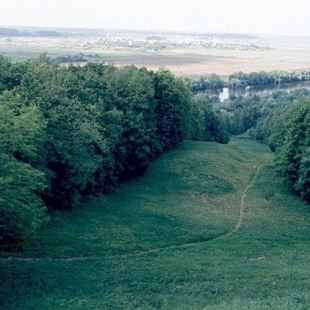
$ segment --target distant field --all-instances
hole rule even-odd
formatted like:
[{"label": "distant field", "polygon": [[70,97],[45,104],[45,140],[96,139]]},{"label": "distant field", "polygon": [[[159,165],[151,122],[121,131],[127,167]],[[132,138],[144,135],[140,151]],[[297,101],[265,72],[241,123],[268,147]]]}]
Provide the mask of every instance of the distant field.
[{"label": "distant field", "polygon": [[165,55],[143,56],[126,56],[122,58],[117,58],[113,59],[115,64],[124,65],[134,64],[138,66],[144,66],[155,71],[160,67],[164,67],[170,70],[177,76],[187,76],[202,75],[212,73],[216,73],[222,76],[226,76],[237,71],[241,71],[246,73],[262,71],[285,70],[305,69],[310,67],[310,53],[302,50],[298,51],[276,49],[276,50],[260,52],[238,51],[211,51],[207,54],[187,54]]},{"label": "distant field", "polygon": [[149,39],[148,34],[140,33],[105,33],[101,35],[90,33],[86,35],[83,31],[81,35],[74,33],[65,37],[50,38],[36,37],[0,37],[0,54],[12,57],[14,59],[23,59],[37,56],[41,53],[46,52],[52,57],[84,53],[91,60],[111,62],[117,65],[129,65],[144,66],[150,69],[157,70],[162,67],[169,69],[178,76],[188,76],[215,73],[225,76],[237,71],[249,72],[258,71],[309,69],[310,65],[310,38],[272,37],[240,37],[206,37],[195,35],[167,35],[162,39],[158,36],[153,37],[158,41]]},{"label": "distant field", "polygon": [[310,222],[310,206],[291,194],[275,174],[272,155],[266,146],[252,141],[234,140],[227,145],[211,143],[185,141],[178,149],[168,152],[152,164],[146,175],[137,180],[123,186],[112,195],[89,199],[81,208],[72,212],[56,212],[50,225],[40,232],[39,240],[30,245],[25,253],[9,253],[0,259],[0,297],[3,310],[28,309],[70,309],[182,309],[213,310],[310,309],[310,250],[309,246]]},{"label": "distant field", "polygon": [[240,50],[218,49],[192,49],[191,51],[185,50],[175,50],[163,55],[129,56],[119,59],[115,58],[115,63],[123,65],[128,65],[133,63],[139,66],[144,66],[155,70],[159,67],[164,67],[170,70],[178,76],[185,76],[200,75],[214,73],[225,76],[238,71],[242,71],[246,73],[261,71],[286,70],[303,69],[310,69],[310,40],[306,39],[302,40],[285,40],[285,38],[269,38],[264,41],[268,42],[269,50]]}]

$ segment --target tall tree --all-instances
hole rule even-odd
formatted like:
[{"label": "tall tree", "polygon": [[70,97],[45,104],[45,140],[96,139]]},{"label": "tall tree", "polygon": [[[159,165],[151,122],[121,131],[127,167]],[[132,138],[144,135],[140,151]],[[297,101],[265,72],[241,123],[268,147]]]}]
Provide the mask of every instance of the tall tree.
[{"label": "tall tree", "polygon": [[276,145],[275,151],[277,167],[282,176],[288,181],[294,190],[300,193],[303,198],[310,200],[309,183],[310,168],[309,161],[310,135],[310,99],[305,100],[300,100],[294,103],[286,112],[284,117],[279,119],[279,125],[275,128],[282,128],[281,133],[277,135],[281,140]]},{"label": "tall tree", "polygon": [[0,185],[1,189],[0,194],[0,248],[5,248],[10,247],[12,243],[17,244],[25,243],[29,237],[33,235],[39,226],[46,220],[45,209],[40,196],[45,186],[45,178],[44,174],[33,166],[38,160],[38,154],[41,143],[44,126],[44,122],[41,114],[35,105],[25,107],[16,97],[6,94],[0,98]]}]

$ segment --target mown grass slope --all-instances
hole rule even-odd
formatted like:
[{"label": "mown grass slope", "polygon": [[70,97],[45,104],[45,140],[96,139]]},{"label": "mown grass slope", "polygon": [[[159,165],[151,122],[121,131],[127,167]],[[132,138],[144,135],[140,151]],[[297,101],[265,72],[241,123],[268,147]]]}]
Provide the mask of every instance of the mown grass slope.
[{"label": "mown grass slope", "polygon": [[[309,245],[310,229],[310,207],[291,194],[276,176],[271,155],[266,146],[250,141],[234,140],[228,145],[186,141],[178,149],[168,152],[155,162],[144,176],[118,189],[113,195],[88,199],[80,209],[68,213],[62,212],[55,214],[51,223],[40,232],[39,240],[32,243],[24,253],[6,253],[0,261],[0,297],[5,309],[310,309],[310,249]],[[240,213],[242,197],[243,195],[243,208]],[[236,231],[238,220],[240,225]]]}]

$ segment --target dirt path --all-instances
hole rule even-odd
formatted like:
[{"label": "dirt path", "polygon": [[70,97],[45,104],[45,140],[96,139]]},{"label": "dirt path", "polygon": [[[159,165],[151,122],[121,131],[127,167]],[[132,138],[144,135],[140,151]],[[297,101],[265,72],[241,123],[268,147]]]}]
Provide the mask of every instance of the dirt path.
[{"label": "dirt path", "polygon": [[67,262],[80,261],[102,259],[110,259],[132,257],[136,257],[145,255],[153,253],[157,253],[166,250],[179,249],[191,247],[196,245],[203,244],[213,241],[217,240],[224,237],[229,237],[239,230],[243,223],[244,216],[245,198],[247,197],[249,189],[252,187],[258,176],[261,169],[267,162],[270,156],[271,155],[267,155],[265,161],[258,166],[256,170],[255,174],[249,183],[247,184],[242,193],[241,200],[239,208],[239,215],[238,220],[234,229],[228,232],[200,241],[195,242],[176,245],[167,246],[139,252],[120,255],[100,256],[87,256],[64,258],[18,258],[10,257],[5,260],[10,261],[29,261],[33,262],[40,261],[46,261]]},{"label": "dirt path", "polygon": [[238,221],[235,227],[232,231],[227,234],[230,235],[236,232],[242,226],[244,214],[245,199],[247,195],[249,190],[252,186],[256,180],[259,173],[262,167],[262,166],[266,164],[270,156],[268,154],[264,162],[258,166],[256,172],[254,176],[248,185],[247,185],[242,193],[241,201],[240,205],[240,209]]}]

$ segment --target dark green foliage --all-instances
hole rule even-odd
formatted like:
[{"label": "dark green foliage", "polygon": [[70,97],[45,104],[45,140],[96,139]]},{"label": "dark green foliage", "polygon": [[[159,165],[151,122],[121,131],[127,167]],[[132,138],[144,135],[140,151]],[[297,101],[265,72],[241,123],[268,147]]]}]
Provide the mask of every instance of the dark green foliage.
[{"label": "dark green foliage", "polygon": [[300,98],[306,98],[310,96],[310,92],[305,89],[298,89],[290,92],[282,91],[275,91],[271,93],[258,95],[256,94],[243,97],[235,97],[225,101],[220,107],[225,116],[227,120],[229,133],[235,135],[243,135],[243,137],[261,141],[268,144],[273,151],[279,139],[278,135],[279,131],[275,127],[277,123],[276,120],[283,117],[283,113],[292,103]]},{"label": "dark green foliage", "polygon": [[52,59],[52,62],[55,63],[75,63],[86,62],[88,61],[87,58],[84,57],[84,54],[80,54],[82,53],[76,55],[60,56],[56,57]]},{"label": "dark green foliage", "polygon": [[191,91],[196,92],[210,90],[217,91],[221,90],[224,86],[224,83],[222,79],[216,74],[213,73],[206,76],[198,76],[191,79],[187,79],[188,82],[190,87]]},{"label": "dark green foliage", "polygon": [[[44,73],[46,84],[46,77],[52,69],[51,79],[48,83],[49,89],[39,87],[39,97],[44,99],[41,104],[48,121],[47,132],[51,138],[48,142],[48,169],[52,171],[51,192],[47,195],[54,205],[57,197],[57,205],[75,206],[79,199],[80,195],[86,192],[90,194],[108,191],[120,180],[127,179],[143,172],[148,166],[151,160],[158,156],[162,151],[175,146],[184,138],[186,129],[183,125],[185,115],[184,111],[189,103],[182,96],[182,92],[187,88],[181,89],[176,80],[170,73],[166,73],[170,80],[167,81],[168,89],[165,93],[156,94],[156,77],[145,69],[138,69],[134,67],[127,67],[120,69],[109,66],[91,64],[84,67],[69,67],[65,69],[47,67],[49,71]],[[162,124],[157,120],[170,119],[164,130]],[[171,108],[168,114],[164,107],[168,104]],[[167,137],[163,134],[165,130],[169,132]]]},{"label": "dark green foliage", "polygon": [[286,112],[284,116],[278,119],[274,129],[277,133],[278,141],[275,146],[276,162],[280,173],[291,185],[293,189],[300,193],[303,198],[310,201],[310,190],[309,192],[310,178],[309,151],[310,143],[310,99],[305,100],[301,100],[292,105]]},{"label": "dark green foliage", "polygon": [[229,142],[230,137],[228,131],[226,121],[222,113],[218,110],[212,109],[210,106],[205,112],[205,130],[206,140],[225,144]]},{"label": "dark green foliage", "polygon": [[22,240],[27,238],[43,220],[44,210],[42,200],[49,208],[68,209],[75,208],[84,194],[98,194],[111,191],[118,183],[143,173],[153,159],[157,157],[164,151],[178,145],[188,134],[191,117],[191,97],[189,89],[183,81],[176,78],[168,71],[153,72],[132,66],[123,68],[107,65],[90,63],[83,67],[75,66],[62,67],[53,63],[44,53],[39,59],[14,64],[5,58],[0,58],[1,74],[0,79],[1,103],[1,151],[0,149],[2,194],[1,207],[1,232],[6,240]]},{"label": "dark green foliage", "polygon": [[127,67],[120,70],[116,70],[112,86],[114,90],[114,93],[109,92],[110,99],[105,96],[109,103],[109,109],[113,109],[113,111],[121,113],[121,118],[119,118],[121,128],[119,138],[115,146],[117,150],[116,159],[120,168],[119,174],[122,178],[126,178],[144,171],[151,161],[155,156],[156,142],[155,131],[156,133],[155,112],[154,85],[154,79],[153,74],[144,69],[138,69],[134,67]]},{"label": "dark green foliage", "polygon": [[0,157],[0,184],[1,188],[0,203],[0,250],[7,249],[16,246],[22,246],[36,231],[46,220],[45,209],[39,195],[42,191],[44,187],[44,175],[39,171],[28,164],[20,162],[12,156],[2,154]]},{"label": "dark green foliage", "polygon": [[51,170],[54,175],[50,189],[49,198],[53,200],[53,205],[58,207],[73,206],[77,204],[81,195],[86,189],[90,190],[96,186],[93,175],[100,173],[105,157],[109,155],[109,150],[107,146],[107,142],[104,136],[103,129],[96,121],[96,119],[89,109],[76,100],[71,100],[63,99],[60,104],[54,106],[49,109],[48,118],[49,121],[47,131],[50,138],[46,143],[46,147],[48,152],[47,161],[47,168]]},{"label": "dark green foliage", "polygon": [[45,187],[45,181],[44,174],[34,167],[34,163],[38,161],[38,148],[41,143],[44,127],[44,122],[38,109],[34,106],[25,107],[15,97],[7,95],[0,98],[0,188],[0,250],[9,248],[18,244],[19,246],[26,242],[35,232],[40,225],[46,220],[45,211],[40,195]]},{"label": "dark green foliage", "polygon": [[235,134],[241,134],[245,132],[249,129],[255,127],[258,120],[262,115],[260,108],[265,104],[262,102],[262,98],[256,95],[247,97],[239,97],[225,103],[226,104],[222,108],[229,112],[229,129],[230,133]]},{"label": "dark green foliage", "polygon": [[6,90],[10,90],[19,85],[20,85],[22,77],[25,73],[27,69],[27,62],[12,63],[9,59],[0,55],[0,93],[1,93]]},{"label": "dark green foliage", "polygon": [[303,70],[297,70],[293,71],[277,71],[267,72],[263,71],[257,72],[252,72],[248,74],[241,72],[237,72],[229,76],[229,87],[234,88],[250,86],[269,85],[276,85],[289,83],[310,81],[310,76],[309,71]]},{"label": "dark green foliage", "polygon": [[155,74],[155,94],[156,104],[155,113],[157,130],[156,131],[156,136],[159,141],[159,152],[161,152],[176,146],[181,141],[186,137],[188,127],[190,106],[190,95],[189,91],[185,85],[180,79],[176,79],[169,71],[160,71]]},{"label": "dark green foliage", "polygon": [[[269,94],[255,95],[251,95],[247,97],[236,97],[230,100],[225,101],[221,107],[225,111],[230,133],[248,139],[252,139],[260,141],[269,145],[270,149],[275,152],[278,171],[291,186],[292,189],[298,193],[305,199],[310,201],[310,158],[309,154],[310,140],[310,94],[309,90],[303,89],[298,89],[290,92],[282,91],[276,91]],[[242,74],[238,73],[239,78]]]},{"label": "dark green foliage", "polygon": [[220,110],[213,108],[211,104],[209,104],[208,98],[202,94],[198,94],[193,98],[192,109],[192,132],[191,132],[193,140],[212,141],[210,142],[229,143],[229,135],[228,128],[225,116]]}]

